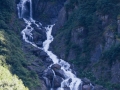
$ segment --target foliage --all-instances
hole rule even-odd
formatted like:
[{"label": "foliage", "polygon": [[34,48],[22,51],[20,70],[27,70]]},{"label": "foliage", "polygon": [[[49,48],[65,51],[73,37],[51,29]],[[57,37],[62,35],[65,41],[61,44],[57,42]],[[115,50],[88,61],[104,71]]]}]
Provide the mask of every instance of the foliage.
[{"label": "foliage", "polygon": [[22,51],[20,45],[21,47],[21,43],[20,40],[17,36],[12,30],[8,32],[10,33],[8,34],[3,30],[1,28],[0,33],[0,65],[6,67],[10,67],[10,71],[18,76],[19,76],[20,79],[22,79],[23,83],[27,86],[31,88],[33,88],[38,85],[39,85],[38,76],[33,71],[29,71],[24,67],[27,67],[27,62],[25,58],[25,56]]},{"label": "foliage", "polygon": [[[68,19],[66,23],[58,32],[55,38],[55,42],[59,41],[61,42],[58,42],[58,46],[56,45],[55,49],[54,47],[55,52],[60,51],[59,45],[64,44],[65,50],[64,50],[66,54],[65,58],[68,59],[69,57],[71,63],[75,65],[79,74],[79,77],[89,77],[91,80],[95,78],[92,74],[92,72],[91,70],[87,71],[84,70],[86,70],[90,67],[89,66],[93,65],[90,60],[91,58],[91,56],[97,45],[102,44],[102,49],[104,49],[105,41],[105,32],[109,30],[115,34],[117,33],[117,19],[119,19],[120,15],[120,1],[118,0],[68,0],[70,1],[66,4],[65,5],[67,13],[67,19]],[[117,60],[120,60],[119,53],[120,55],[120,51],[119,49],[120,45],[113,45],[113,47],[109,48],[109,50],[102,53],[101,61],[103,64],[105,60],[106,61],[108,62],[110,66]],[[82,35],[83,36],[78,38],[84,40],[82,47],[76,43],[72,41],[76,37],[72,37],[76,29],[82,27],[84,28],[84,35]],[[118,89],[119,85],[114,85],[109,81],[104,82],[107,88],[109,88],[108,90],[117,90],[117,87]],[[69,51],[70,53],[72,49],[75,57],[74,59],[70,59],[69,56]],[[115,35],[119,38],[120,37],[119,34]],[[107,84],[105,83],[109,82],[113,85]],[[108,16],[105,21],[105,15]],[[81,34],[79,31],[77,35],[81,35]],[[111,89],[110,88],[111,86],[113,88]],[[62,38],[61,41],[60,40],[60,38]],[[78,40],[76,39],[76,41],[80,41]],[[103,80],[99,78],[101,81]]]},{"label": "foliage", "polygon": [[28,90],[28,88],[26,88],[23,84],[23,83],[16,75],[12,75],[7,68],[3,68],[5,67],[0,66],[0,90]]},{"label": "foliage", "polygon": [[[7,88],[11,89],[12,90],[29,90],[27,89],[29,88],[31,89],[33,89],[38,86],[40,86],[40,81],[39,83],[38,77],[36,73],[32,71],[29,71],[27,68],[28,63],[25,57],[25,55],[23,51],[22,50],[22,43],[19,34],[20,36],[20,31],[22,27],[19,23],[20,23],[19,19],[18,21],[16,17],[15,7],[16,9],[15,0],[9,1],[11,0],[1,0],[0,3],[0,80],[0,90],[8,90]],[[1,87],[2,84],[5,87]],[[27,86],[28,88],[27,88],[24,87]],[[13,81],[14,80],[16,81]]]},{"label": "foliage", "polygon": [[109,49],[109,50],[104,52],[102,58],[102,60],[109,61],[109,65],[112,66],[113,63],[117,61],[115,60],[120,60],[120,55],[119,57],[120,53],[120,45],[116,45],[118,46],[114,46]]},{"label": "foliage", "polygon": [[[113,32],[116,32],[117,27],[117,23],[114,21],[112,21],[112,19],[116,19],[119,14],[120,7],[119,7],[118,3],[120,3],[118,0],[114,1],[110,0],[77,0],[70,0],[70,2],[65,5],[68,17],[68,19],[66,23],[63,28],[60,29],[55,39],[56,41],[57,39],[57,38],[61,37],[65,39],[66,47],[66,58],[68,54],[70,49],[72,48],[73,43],[71,42],[72,36],[71,38],[71,33],[78,27],[84,27],[84,33],[86,37],[82,37],[84,38],[84,42],[83,47],[81,50],[80,47],[75,45],[78,49],[75,50],[79,50],[79,55],[77,52],[76,55],[77,55],[76,60],[73,60],[74,62],[75,63],[81,65],[80,63],[81,61],[85,62],[81,64],[85,65],[83,64],[86,62],[90,63],[89,62],[91,50],[94,50],[95,46],[99,43],[101,42],[102,44],[104,41],[104,37],[103,35],[105,31],[105,27],[107,26],[102,26],[103,20],[101,20],[101,17],[105,15],[107,15],[112,18],[111,21],[115,23],[113,24],[110,23],[112,22],[108,22],[109,29],[112,29]],[[83,58],[81,54],[84,54],[84,60]],[[72,9],[72,14],[69,14],[69,11],[70,13]],[[75,8],[76,6],[77,8],[77,9]],[[118,9],[118,11],[115,10]],[[114,14],[113,12],[114,10]]]}]

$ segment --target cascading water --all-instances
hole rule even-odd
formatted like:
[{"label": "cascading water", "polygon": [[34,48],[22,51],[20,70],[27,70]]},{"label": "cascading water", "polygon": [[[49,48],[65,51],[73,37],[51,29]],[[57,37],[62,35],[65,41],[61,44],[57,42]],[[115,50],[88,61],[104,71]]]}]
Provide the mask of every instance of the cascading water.
[{"label": "cascading water", "polygon": [[[46,27],[44,28],[46,29],[47,41],[46,39],[43,43],[43,48],[39,47],[33,42],[32,41],[33,37],[31,32],[35,29],[31,26],[31,24],[35,24],[39,29],[42,24],[36,24],[32,17],[32,0],[21,0],[19,4],[17,4],[18,14],[19,18],[23,18],[23,19],[25,22],[27,24],[25,29],[23,29],[21,33],[22,33],[23,39],[26,42],[32,45],[37,48],[42,50],[45,51],[52,60],[53,62],[53,64],[58,64],[60,65],[62,70],[64,71],[65,78],[62,82],[61,85],[62,86],[57,89],[60,90],[64,90],[65,85],[66,86],[70,88],[70,90],[82,90],[78,87],[80,87],[82,83],[82,81],[73,74],[71,69],[70,68],[70,64],[61,59],[58,59],[56,55],[52,53],[53,52],[48,50],[49,48],[50,43],[52,42],[54,38],[53,37],[51,34],[52,30],[52,27],[55,25],[49,25]],[[30,5],[28,6],[30,6],[29,10],[27,10],[26,5],[26,4],[28,1]],[[25,13],[28,11],[30,11],[29,14],[30,15],[25,16]],[[51,86],[51,90],[53,90],[52,88]],[[30,17],[28,18],[25,17]]]}]

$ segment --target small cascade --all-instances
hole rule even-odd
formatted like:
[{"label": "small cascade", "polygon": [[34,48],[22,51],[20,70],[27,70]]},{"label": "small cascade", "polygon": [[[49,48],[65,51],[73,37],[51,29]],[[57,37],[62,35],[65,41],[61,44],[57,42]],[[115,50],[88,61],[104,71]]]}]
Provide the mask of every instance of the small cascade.
[{"label": "small cascade", "polygon": [[29,0],[30,4],[30,18],[32,19],[33,18],[32,13],[33,13],[32,8],[32,2],[33,1]]},{"label": "small cascade", "polygon": [[51,88],[51,90],[55,90],[53,89],[54,85],[54,80],[56,77],[54,70],[52,70],[53,74],[54,74],[53,77]]},{"label": "small cascade", "polygon": [[[26,19],[34,20],[32,19],[32,0],[20,0],[20,3],[19,4],[17,4],[17,9],[18,9],[18,16],[19,18],[26,18]],[[27,7],[27,3],[29,3],[29,8]],[[28,14],[25,13],[29,12]],[[30,11],[30,12],[29,11]]]},{"label": "small cascade", "polygon": [[21,4],[19,4],[21,3],[17,4],[18,16],[20,19],[21,17]]}]

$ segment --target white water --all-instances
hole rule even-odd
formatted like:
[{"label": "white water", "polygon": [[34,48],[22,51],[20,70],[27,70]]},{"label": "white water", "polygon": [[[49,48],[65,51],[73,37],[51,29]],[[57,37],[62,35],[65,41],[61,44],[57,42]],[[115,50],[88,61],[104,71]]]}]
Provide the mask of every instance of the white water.
[{"label": "white water", "polygon": [[[23,40],[28,43],[39,49],[41,49],[45,51],[49,56],[52,60],[54,64],[58,64],[61,65],[61,68],[64,72],[64,74],[66,78],[61,84],[61,87],[57,89],[60,90],[64,90],[64,87],[68,86],[70,89],[71,90],[79,90],[79,87],[82,83],[82,81],[73,74],[71,69],[70,68],[70,64],[61,59],[58,59],[58,57],[50,51],[48,50],[50,45],[50,44],[53,40],[54,39],[52,35],[51,36],[52,29],[54,25],[48,25],[46,28],[45,26],[47,38],[43,43],[43,48],[38,47],[34,42],[32,42],[33,37],[32,35],[32,31],[35,29],[30,25],[33,23],[38,27],[42,25],[40,23],[40,25],[35,23],[35,20],[32,19],[32,1],[30,0],[21,0],[19,4],[17,5],[18,13],[19,18],[23,18],[23,19],[25,22],[27,24],[25,29],[23,29],[21,33],[23,37]],[[26,11],[27,10],[25,4],[27,3],[25,2],[30,2],[30,10],[29,10],[30,12],[29,19],[26,19],[24,16],[24,14]],[[70,80],[71,78],[71,82],[69,82]]]}]

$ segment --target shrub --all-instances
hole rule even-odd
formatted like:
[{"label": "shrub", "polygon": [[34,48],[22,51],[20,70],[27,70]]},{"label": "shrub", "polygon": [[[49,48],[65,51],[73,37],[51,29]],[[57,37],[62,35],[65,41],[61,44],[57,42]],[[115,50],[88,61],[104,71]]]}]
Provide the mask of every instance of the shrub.
[{"label": "shrub", "polygon": [[28,90],[28,88],[24,86],[23,82],[15,75],[12,75],[9,70],[1,66],[0,67],[0,90]]}]

